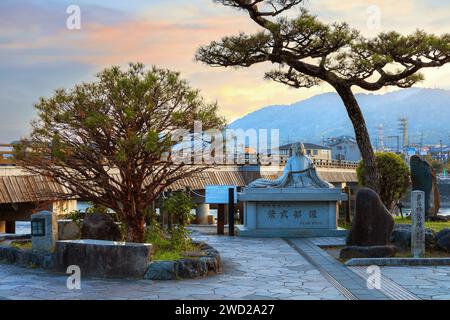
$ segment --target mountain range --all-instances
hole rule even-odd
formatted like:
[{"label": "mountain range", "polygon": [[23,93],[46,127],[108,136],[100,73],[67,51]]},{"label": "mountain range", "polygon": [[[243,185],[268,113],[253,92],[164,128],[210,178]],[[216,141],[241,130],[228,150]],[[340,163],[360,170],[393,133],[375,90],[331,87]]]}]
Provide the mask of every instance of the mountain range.
[{"label": "mountain range", "polygon": [[[450,90],[418,88],[409,88],[383,94],[357,94],[356,97],[363,112],[372,142],[375,146],[378,142],[379,132],[377,128],[381,123],[384,127],[384,146],[396,147],[397,142],[396,136],[401,136],[399,128],[399,118],[408,118],[409,138],[410,143],[439,144],[441,139],[444,144],[449,143],[450,135]],[[334,137],[343,135],[354,136],[353,128],[340,97],[335,93],[326,93],[289,105],[276,105],[264,107],[245,116],[231,123],[228,128],[235,129],[280,129],[280,144],[300,141],[322,143],[324,138]]]}]

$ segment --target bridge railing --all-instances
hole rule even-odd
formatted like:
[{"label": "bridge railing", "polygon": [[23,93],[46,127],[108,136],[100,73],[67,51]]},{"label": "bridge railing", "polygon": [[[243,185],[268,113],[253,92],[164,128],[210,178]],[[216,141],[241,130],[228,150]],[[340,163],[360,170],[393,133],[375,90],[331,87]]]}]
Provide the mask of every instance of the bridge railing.
[{"label": "bridge railing", "polygon": [[[233,155],[233,159],[227,159],[226,163],[232,165],[272,165],[277,164],[283,166],[286,162],[289,156],[285,155],[279,155],[278,161],[272,162],[266,158],[261,157],[268,157],[264,155],[254,154],[241,154],[237,155]],[[331,168],[352,169],[356,169],[359,163],[349,161],[341,160],[337,160],[316,158],[312,157],[315,166],[323,168]],[[0,144],[0,165],[14,165],[13,152],[13,145],[9,144]],[[192,159],[193,163],[195,163],[194,160],[196,159]]]},{"label": "bridge railing", "polygon": [[0,144],[0,165],[12,165],[14,164],[13,155],[13,146],[10,144]]}]

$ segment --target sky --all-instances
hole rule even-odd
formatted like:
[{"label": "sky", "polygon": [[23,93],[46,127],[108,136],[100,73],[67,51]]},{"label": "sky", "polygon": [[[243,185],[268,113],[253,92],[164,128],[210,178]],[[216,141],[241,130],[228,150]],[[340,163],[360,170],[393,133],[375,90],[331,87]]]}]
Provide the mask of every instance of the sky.
[{"label": "sky", "polygon": [[[218,102],[221,114],[231,121],[267,105],[291,104],[318,94],[333,91],[328,85],[307,89],[294,90],[276,83],[263,80],[264,72],[271,69],[270,65],[260,65],[245,69],[221,68],[211,68],[193,60],[197,48],[221,37],[244,31],[249,33],[258,30],[245,13],[216,3],[210,0],[5,0],[0,1],[0,134],[0,143],[10,142],[28,134],[30,121],[36,116],[33,105],[42,97],[49,97],[57,88],[70,88],[80,82],[94,80],[95,74],[104,68],[113,65],[125,66],[130,62],[142,62],[149,66],[154,65],[181,72],[193,87],[200,89],[206,100]],[[383,0],[306,0],[304,6],[324,22],[345,21],[368,36],[373,36],[380,32],[392,30],[407,34],[419,29],[438,34],[450,31],[450,2],[437,0],[399,0],[395,1]],[[434,88],[450,89],[450,65],[425,72],[426,79],[420,86]],[[66,11],[71,4],[80,7],[80,29],[67,29],[66,22],[71,14]]]}]

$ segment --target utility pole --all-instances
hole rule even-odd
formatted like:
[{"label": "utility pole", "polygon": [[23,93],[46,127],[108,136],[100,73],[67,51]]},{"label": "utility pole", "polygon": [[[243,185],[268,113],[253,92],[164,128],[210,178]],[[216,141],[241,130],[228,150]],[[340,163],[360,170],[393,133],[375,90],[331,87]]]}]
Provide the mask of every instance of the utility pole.
[{"label": "utility pole", "polygon": [[377,127],[378,131],[378,151],[383,152],[384,152],[384,126],[383,124],[379,124]]},{"label": "utility pole", "polygon": [[399,118],[398,120],[400,133],[402,137],[403,141],[402,142],[403,146],[402,146],[404,150],[409,147],[409,142],[408,123],[408,119],[406,118]]}]

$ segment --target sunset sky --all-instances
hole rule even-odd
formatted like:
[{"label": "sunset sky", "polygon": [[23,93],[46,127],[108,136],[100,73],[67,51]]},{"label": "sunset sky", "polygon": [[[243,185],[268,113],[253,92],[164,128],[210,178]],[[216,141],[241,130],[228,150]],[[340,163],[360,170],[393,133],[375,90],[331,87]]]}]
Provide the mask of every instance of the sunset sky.
[{"label": "sunset sky", "polygon": [[[40,96],[49,96],[54,89],[61,87],[69,88],[79,82],[92,80],[96,72],[109,65],[123,65],[137,61],[178,71],[209,100],[218,100],[223,115],[232,120],[266,105],[291,103],[332,90],[327,86],[310,89],[294,90],[262,79],[264,72],[271,66],[263,65],[243,70],[211,68],[194,61],[194,52],[201,45],[222,37],[244,31],[250,32],[256,30],[245,13],[215,3],[211,0],[51,0],[1,0],[0,5],[0,111],[0,143],[9,142],[27,133],[29,121],[35,116],[33,106]],[[450,31],[450,2],[437,0],[399,0],[395,1],[383,0],[307,0],[304,6],[325,22],[346,21],[369,37],[380,31],[395,30],[404,33],[412,32],[418,28],[438,34]],[[450,66],[425,72],[426,80],[420,85],[425,87],[450,89]],[[67,7],[73,4],[81,7],[81,30],[70,30],[66,29]],[[381,10],[381,26],[376,31],[367,27],[367,10],[370,5],[377,5]]]}]

